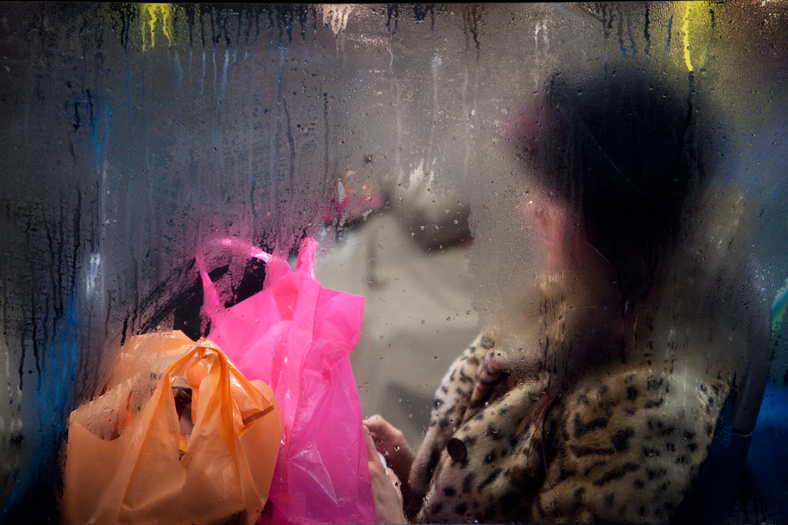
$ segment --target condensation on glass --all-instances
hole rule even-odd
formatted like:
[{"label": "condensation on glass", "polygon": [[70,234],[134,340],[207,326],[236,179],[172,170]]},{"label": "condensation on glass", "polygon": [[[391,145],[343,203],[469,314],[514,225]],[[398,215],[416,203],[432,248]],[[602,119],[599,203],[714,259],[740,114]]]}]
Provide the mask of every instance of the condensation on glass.
[{"label": "condensation on glass", "polygon": [[[60,457],[69,412],[100,389],[120,346],[133,334],[176,328],[193,337],[209,333],[194,258],[216,240],[235,237],[287,256],[306,234],[321,240],[318,275],[325,286],[366,296],[364,331],[352,358],[364,416],[382,413],[416,446],[428,429],[433,393],[451,363],[480,331],[494,336],[502,360],[522,359],[536,369],[560,368],[569,384],[587,371],[654,354],[670,376],[725,370],[736,386],[732,431],[752,431],[768,373],[771,378],[748,458],[732,469],[766,500],[785,490],[785,481],[758,448],[779,442],[788,424],[783,316],[786,303],[788,56],[788,3],[745,3],[402,5],[223,6],[219,5],[9,4],[0,5],[0,281],[2,304],[0,435],[0,492],[7,517],[53,516],[60,483]],[[211,258],[211,276],[234,303],[262,288],[265,266],[218,250]],[[786,505],[756,509],[739,495],[738,510],[765,519],[788,516]],[[691,164],[670,168],[670,139],[691,150]],[[601,332],[618,334],[591,352],[575,351]],[[657,144],[622,134],[648,134],[657,126],[667,138]],[[553,348],[539,322],[564,327]],[[544,292],[556,275],[562,275],[561,292]],[[723,482],[737,497],[738,478]],[[595,286],[609,277],[620,289]],[[628,171],[649,174],[633,180]]]}]

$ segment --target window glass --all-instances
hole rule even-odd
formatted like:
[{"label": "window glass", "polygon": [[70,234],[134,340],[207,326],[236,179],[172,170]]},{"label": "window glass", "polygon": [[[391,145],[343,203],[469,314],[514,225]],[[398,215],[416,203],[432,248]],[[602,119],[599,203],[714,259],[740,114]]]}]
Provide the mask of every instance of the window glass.
[{"label": "window glass", "polygon": [[[608,521],[685,519],[709,516],[779,521],[787,518],[784,439],[788,418],[785,407],[787,254],[788,3],[781,1],[752,2],[398,5],[277,5],[12,3],[0,6],[0,326],[0,444],[0,498],[10,519],[37,520],[56,517],[68,416],[78,405],[100,393],[124,343],[137,334],[176,329],[194,339],[211,334],[195,257],[201,253],[227,307],[263,289],[266,264],[213,246],[216,241],[236,238],[293,261],[304,236],[319,240],[317,275],[323,286],[366,297],[361,338],[350,357],[364,417],[381,413],[418,452],[410,483],[418,494],[409,512],[424,521]],[[481,414],[514,445],[540,445],[527,469],[501,456],[507,447],[472,447],[469,440],[496,441],[472,419]],[[471,496],[455,495],[453,438],[478,466]],[[669,495],[628,511],[609,496],[648,483],[645,492]],[[565,481],[584,497],[559,490],[541,500],[540,490]],[[688,451],[662,450],[659,462],[649,436]],[[484,484],[481,476],[516,468],[523,472]],[[661,468],[673,486],[653,484]],[[455,362],[480,334],[475,352]],[[490,407],[512,404],[509,417]]]}]

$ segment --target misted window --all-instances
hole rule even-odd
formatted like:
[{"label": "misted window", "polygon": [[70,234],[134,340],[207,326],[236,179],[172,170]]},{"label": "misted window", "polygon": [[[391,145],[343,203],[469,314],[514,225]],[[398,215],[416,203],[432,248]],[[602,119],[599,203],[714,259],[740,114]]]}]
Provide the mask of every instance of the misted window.
[{"label": "misted window", "polygon": [[788,141],[788,3],[779,0],[759,2],[297,5],[14,3],[0,6],[0,390],[0,492],[7,521],[292,522],[779,522],[788,519],[785,437],[788,426],[788,352],[785,341],[788,276]]}]

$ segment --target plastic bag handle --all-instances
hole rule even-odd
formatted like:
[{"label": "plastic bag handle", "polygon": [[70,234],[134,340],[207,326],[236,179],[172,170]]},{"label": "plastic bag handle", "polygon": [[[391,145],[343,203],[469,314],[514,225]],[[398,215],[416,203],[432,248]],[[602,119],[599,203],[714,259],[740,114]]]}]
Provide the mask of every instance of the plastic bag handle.
[{"label": "plastic bag handle", "polygon": [[[205,251],[201,251],[195,258],[202,282],[205,296],[204,300],[210,310],[214,312],[223,310],[217,291],[207,272],[203,259]],[[247,256],[261,260],[268,263],[277,258],[276,257],[259,249],[252,244],[247,242],[229,238],[209,242],[209,247],[220,245],[237,251]],[[316,279],[314,264],[315,255],[318,244],[316,240],[310,237],[306,237],[302,240],[296,263],[296,271],[306,271],[312,279]]]},{"label": "plastic bag handle", "polygon": [[[171,388],[174,381],[177,377],[186,376],[186,371],[204,359],[210,359],[215,366],[219,365],[219,381],[217,387],[218,395],[211,399],[211,404],[204,410],[209,411],[220,411],[222,423],[222,437],[229,447],[234,448],[234,443],[232,438],[233,424],[233,415],[232,411],[221,410],[220,403],[222,399],[227,400],[232,399],[231,382],[231,377],[238,382],[244,391],[253,397],[259,397],[263,402],[260,412],[256,419],[274,410],[274,406],[262,396],[254,396],[253,393],[258,392],[257,388],[242,375],[232,364],[216,344],[201,337],[186,354],[168,366],[163,378],[162,392],[166,395],[171,395]],[[194,421],[195,425],[203,423],[200,421]],[[233,407],[237,409],[237,403]]]},{"label": "plastic bag handle", "polygon": [[[222,246],[233,249],[245,254],[250,257],[256,258],[268,262],[274,257],[270,254],[263,251],[251,244],[247,242],[229,238],[225,238],[220,240],[216,240],[209,243],[208,247]],[[201,252],[197,257],[198,261],[202,259],[204,252]]]},{"label": "plastic bag handle", "polygon": [[[196,264],[202,281],[204,292],[204,301],[210,310],[214,312],[223,310],[223,306],[220,301],[218,293],[214,284],[211,280],[206,269],[204,262],[204,251],[201,251],[195,258]],[[241,252],[247,256],[259,259],[267,263],[271,261],[274,256],[257,248],[253,245],[249,243],[235,239],[226,238],[221,240],[217,240],[209,243],[208,247],[212,247],[220,245]]]}]

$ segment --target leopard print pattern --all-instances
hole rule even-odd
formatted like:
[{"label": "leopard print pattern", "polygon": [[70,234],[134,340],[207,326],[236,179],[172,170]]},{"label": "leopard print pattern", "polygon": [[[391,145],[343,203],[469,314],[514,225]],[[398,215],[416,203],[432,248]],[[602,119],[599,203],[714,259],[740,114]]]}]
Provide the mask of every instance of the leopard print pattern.
[{"label": "leopard print pattern", "polygon": [[553,419],[555,438],[552,445],[547,478],[533,506],[533,519],[537,521],[564,522],[662,523],[667,521],[679,504],[706,457],[713,438],[717,418],[729,390],[728,381],[720,374],[707,384],[696,382],[695,388],[684,370],[668,375],[659,375],[651,368],[622,367],[617,370],[582,382],[567,398],[558,417]]},{"label": "leopard print pattern", "polygon": [[698,381],[688,372],[660,373],[644,362],[643,366],[620,365],[585,378],[564,393],[551,390],[546,372],[516,385],[501,363],[492,340],[482,335],[452,364],[436,393],[429,429],[411,470],[410,487],[426,496],[416,519],[420,522],[588,522],[665,523],[677,508],[707,454],[723,402],[728,395],[730,380],[721,374],[709,381]]}]

